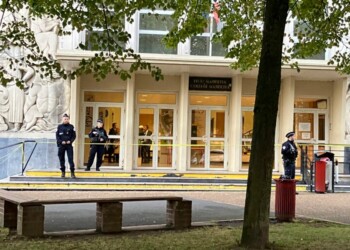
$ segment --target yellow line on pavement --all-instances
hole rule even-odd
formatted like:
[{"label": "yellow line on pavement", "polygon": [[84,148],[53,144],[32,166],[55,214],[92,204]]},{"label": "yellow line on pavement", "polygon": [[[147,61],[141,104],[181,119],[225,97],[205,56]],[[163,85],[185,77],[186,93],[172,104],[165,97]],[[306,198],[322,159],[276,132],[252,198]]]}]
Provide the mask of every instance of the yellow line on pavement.
[{"label": "yellow line on pavement", "polygon": [[[171,177],[188,178],[209,179],[236,179],[245,180],[249,177],[247,173],[230,174],[210,173],[178,173],[160,172],[156,173],[142,172],[125,172],[105,171],[97,172],[93,171],[89,172],[81,171],[77,170],[75,175],[78,177],[84,177],[99,178],[103,177],[112,178],[112,177],[117,178],[126,178],[131,177],[129,178],[142,177],[167,177],[165,178]],[[29,177],[60,177],[60,171],[39,171],[41,170],[35,171],[31,170],[26,172],[25,175]],[[275,174],[271,177],[274,179],[279,178],[280,174]],[[295,178],[300,180],[301,176],[298,176]]]},{"label": "yellow line on pavement", "polygon": [[[140,184],[136,183],[124,183],[120,184],[116,183],[54,183],[17,183],[12,182],[8,183],[0,183],[0,188],[15,189],[68,189],[66,190],[72,189],[91,190],[96,189],[125,190],[167,190],[206,191],[246,191],[246,185],[238,184],[168,184],[170,183],[164,184],[165,183],[159,184],[149,183],[145,184],[141,183]],[[297,186],[297,191],[306,191],[306,186]],[[275,186],[272,186],[272,190],[275,190]]]}]

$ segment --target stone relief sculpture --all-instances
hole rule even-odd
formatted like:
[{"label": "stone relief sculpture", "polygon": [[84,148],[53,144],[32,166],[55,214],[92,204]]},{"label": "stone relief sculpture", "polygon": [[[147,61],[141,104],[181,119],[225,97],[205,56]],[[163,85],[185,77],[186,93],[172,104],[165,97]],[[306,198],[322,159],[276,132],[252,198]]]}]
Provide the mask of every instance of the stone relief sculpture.
[{"label": "stone relief sculpture", "polygon": [[58,77],[51,79],[49,78],[43,79],[39,77],[34,78],[33,86],[29,90],[26,101],[24,107],[24,124],[21,130],[24,131],[38,131],[43,130],[50,131],[55,129],[58,122],[58,118],[64,113],[66,112],[63,96],[65,91],[63,79]]},{"label": "stone relief sculpture", "polygon": [[[41,78],[35,69],[22,64],[14,65],[11,67],[7,58],[22,58],[25,52],[22,48],[14,46],[0,56],[0,63],[4,68],[7,74],[23,80],[25,85],[23,90],[17,87],[15,81],[8,83],[7,87],[0,86],[0,131],[53,131],[59,122],[59,117],[64,113],[69,112],[70,100],[70,81],[66,81],[56,75],[51,78]],[[47,17],[41,19],[31,20],[25,19],[34,33],[38,45],[45,57],[54,60],[58,44],[58,33],[60,26],[59,20]],[[6,13],[6,18],[3,19],[7,22],[11,22],[19,18],[18,14]],[[26,17],[21,14],[22,20]]]},{"label": "stone relief sculpture", "polygon": [[51,18],[46,16],[41,19],[32,20],[31,24],[31,28],[35,35],[36,41],[40,49],[43,53],[43,55],[49,58],[54,59],[55,59],[55,55],[57,50],[58,44],[58,35],[59,27],[60,23],[59,20]]},{"label": "stone relief sculpture", "polygon": [[[19,131],[20,127],[23,122],[23,111],[25,99],[25,95],[24,91],[17,86],[15,81],[12,81],[7,84],[8,98],[8,109],[7,120],[9,124],[13,131]],[[26,88],[28,87],[27,84],[34,74],[34,70],[32,68],[22,65],[18,63],[14,65],[10,65],[9,61],[6,61],[4,67],[4,68],[8,76],[14,77],[23,80]],[[18,59],[22,57],[21,47],[12,46],[7,53],[13,58]]]},{"label": "stone relief sculpture", "polygon": [[7,116],[9,108],[8,93],[8,92],[7,88],[1,85],[0,86],[0,131],[4,131],[8,130],[8,126],[5,121],[8,117]]}]

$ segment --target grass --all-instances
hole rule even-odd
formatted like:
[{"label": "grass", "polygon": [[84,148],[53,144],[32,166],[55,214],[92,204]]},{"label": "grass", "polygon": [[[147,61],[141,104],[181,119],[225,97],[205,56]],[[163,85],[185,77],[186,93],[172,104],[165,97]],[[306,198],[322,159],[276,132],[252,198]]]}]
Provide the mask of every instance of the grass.
[{"label": "grass", "polygon": [[[211,249],[239,249],[238,244],[241,233],[241,224],[236,223],[231,225],[226,226],[204,227],[181,231],[146,231],[130,232],[114,235],[103,235],[99,234],[87,235],[53,236],[47,236],[40,238],[28,238],[9,235],[7,230],[0,229],[0,250],[14,249],[18,250],[27,249],[47,249],[51,250],[60,249],[96,249],[100,250],[109,249],[137,249],[154,250],[175,249],[188,250],[198,249],[202,250]],[[270,235],[271,249],[350,249],[349,239],[350,231],[350,226],[336,224],[311,220],[298,220],[293,223],[270,224]]]}]

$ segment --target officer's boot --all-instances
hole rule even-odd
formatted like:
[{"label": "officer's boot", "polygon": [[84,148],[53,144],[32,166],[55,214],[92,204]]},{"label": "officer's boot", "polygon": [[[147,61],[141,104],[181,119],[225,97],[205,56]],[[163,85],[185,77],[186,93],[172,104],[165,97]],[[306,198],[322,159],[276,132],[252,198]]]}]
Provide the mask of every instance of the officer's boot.
[{"label": "officer's boot", "polygon": [[76,178],[75,173],[73,172],[71,172],[71,178]]},{"label": "officer's boot", "polygon": [[61,176],[63,178],[65,178],[65,172],[62,171]]},{"label": "officer's boot", "polygon": [[83,170],[87,171],[90,171],[90,167],[87,167]]}]

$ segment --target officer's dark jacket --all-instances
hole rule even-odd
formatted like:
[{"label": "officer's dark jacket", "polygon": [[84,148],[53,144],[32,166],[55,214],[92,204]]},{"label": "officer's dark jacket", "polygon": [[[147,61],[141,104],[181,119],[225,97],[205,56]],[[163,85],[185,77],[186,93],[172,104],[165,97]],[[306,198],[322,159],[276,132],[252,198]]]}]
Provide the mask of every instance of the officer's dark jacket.
[{"label": "officer's dark jacket", "polygon": [[[92,143],[105,143],[108,139],[107,133],[105,129],[104,128],[100,128],[97,127],[93,128],[89,134],[89,138],[90,138]],[[103,139],[102,141],[99,139]]]},{"label": "officer's dark jacket", "polygon": [[281,152],[282,154],[282,158],[285,160],[293,160],[293,161],[297,158],[298,154],[297,146],[295,145],[294,141],[290,141],[288,140],[282,144],[282,148]]},{"label": "officer's dark jacket", "polygon": [[76,133],[73,125],[69,124],[60,124],[57,129],[56,133],[56,137],[57,145],[58,146],[62,145],[62,141],[70,141],[72,144],[76,137]]}]

